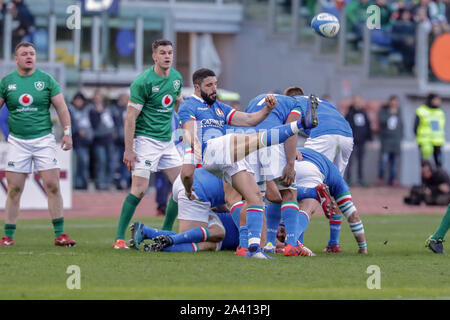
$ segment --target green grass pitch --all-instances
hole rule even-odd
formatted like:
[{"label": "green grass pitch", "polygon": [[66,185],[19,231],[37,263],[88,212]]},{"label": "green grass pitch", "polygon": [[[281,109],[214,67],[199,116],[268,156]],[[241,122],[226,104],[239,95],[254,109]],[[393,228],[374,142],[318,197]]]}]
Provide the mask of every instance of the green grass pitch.
[{"label": "green grass pitch", "polygon": [[[315,257],[286,257],[276,254],[276,259],[271,261],[248,259],[236,256],[231,252],[169,253],[146,253],[134,250],[124,251],[114,251],[111,247],[118,219],[110,218],[80,219],[66,219],[66,232],[79,242],[75,248],[54,247],[50,220],[19,220],[15,238],[16,246],[0,248],[0,299],[228,299],[433,299],[450,299],[450,255],[435,255],[424,247],[424,240],[437,228],[442,216],[438,215],[362,215],[370,252],[367,256],[358,255],[356,244],[346,221],[342,223],[341,241],[343,248],[342,255],[320,253],[328,239],[328,225],[325,217],[313,217],[305,237],[305,244],[319,255]],[[81,275],[81,289],[69,290],[65,283],[70,276],[66,271],[70,265],[79,266]],[[381,273],[381,289],[368,289],[366,283],[371,274],[365,272],[370,265],[379,265]],[[161,227],[162,218],[147,218],[142,222],[155,227]]]}]

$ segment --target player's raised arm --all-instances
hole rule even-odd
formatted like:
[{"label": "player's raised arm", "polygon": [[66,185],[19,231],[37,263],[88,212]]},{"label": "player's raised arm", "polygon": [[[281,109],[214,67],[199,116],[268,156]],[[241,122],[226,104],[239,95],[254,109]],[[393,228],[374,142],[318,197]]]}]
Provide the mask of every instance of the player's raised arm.
[{"label": "player's raised arm", "polygon": [[127,106],[126,117],[124,124],[124,141],[125,149],[123,159],[123,161],[127,167],[130,171],[134,170],[134,161],[138,161],[137,156],[133,149],[133,145],[134,137],[136,126],[136,120],[140,113],[141,109],[136,107],[134,102],[129,101]]},{"label": "player's raised arm", "polygon": [[72,149],[73,141],[72,143],[72,138],[71,121],[70,114],[62,93],[60,93],[52,97],[51,96],[51,101],[58,115],[61,124],[64,129],[64,135],[62,139],[61,146],[64,150],[68,150]]},{"label": "player's raised arm", "polygon": [[236,111],[230,121],[230,125],[235,126],[242,126],[246,127],[246,126],[250,127],[255,126],[264,121],[271,111],[275,108],[277,104],[277,100],[275,96],[271,94],[268,94],[265,99],[265,107],[258,111],[253,113],[249,113]]}]

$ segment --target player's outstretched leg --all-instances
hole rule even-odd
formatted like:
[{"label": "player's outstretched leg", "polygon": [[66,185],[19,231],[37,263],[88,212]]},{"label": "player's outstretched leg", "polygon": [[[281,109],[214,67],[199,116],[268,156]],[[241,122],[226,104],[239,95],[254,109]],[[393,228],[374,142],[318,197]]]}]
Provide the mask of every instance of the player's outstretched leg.
[{"label": "player's outstretched leg", "polygon": [[443,254],[445,253],[443,246],[443,244],[444,238],[450,227],[450,205],[448,205],[448,207],[444,216],[441,221],[439,226],[435,233],[428,238],[426,242],[426,247],[427,247],[431,250],[436,253]]}]

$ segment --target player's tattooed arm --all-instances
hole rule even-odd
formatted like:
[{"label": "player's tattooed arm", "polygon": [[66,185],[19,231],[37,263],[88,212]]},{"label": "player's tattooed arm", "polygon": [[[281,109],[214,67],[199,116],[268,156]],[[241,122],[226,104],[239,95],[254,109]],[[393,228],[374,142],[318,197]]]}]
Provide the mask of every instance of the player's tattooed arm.
[{"label": "player's tattooed arm", "polygon": [[185,192],[187,197],[191,200],[195,200],[196,198],[194,194],[193,193],[194,189],[193,188],[194,178],[194,174],[195,166],[191,164],[183,164],[181,170],[181,180],[185,188]]},{"label": "player's tattooed arm", "polygon": [[265,106],[260,110],[256,112],[252,113],[241,112],[237,111],[234,115],[231,121],[230,125],[235,126],[255,126],[265,120],[266,118],[277,105],[277,100],[275,96],[271,94],[268,94],[265,99]]}]

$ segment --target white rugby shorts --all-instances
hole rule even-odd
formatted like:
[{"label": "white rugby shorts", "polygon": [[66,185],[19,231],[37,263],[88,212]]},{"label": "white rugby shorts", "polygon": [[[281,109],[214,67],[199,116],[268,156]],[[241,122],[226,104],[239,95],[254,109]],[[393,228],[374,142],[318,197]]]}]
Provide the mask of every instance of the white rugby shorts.
[{"label": "white rugby shorts", "polygon": [[140,136],[134,137],[134,150],[139,161],[134,163],[134,169],[149,170],[151,172],[155,172],[171,168],[182,166],[182,159],[173,141],[159,141],[148,137]]},{"label": "white rugby shorts", "polygon": [[[183,184],[179,175],[175,180],[173,185],[172,192],[174,201],[178,203],[178,219],[184,220],[197,221],[201,222],[208,223],[210,215],[215,213],[211,210],[211,206],[210,202],[203,202],[199,200],[192,200],[188,199],[185,193],[185,189]],[[196,191],[193,191],[194,196]]]},{"label": "white rugby shorts", "polygon": [[296,161],[295,164],[296,178],[296,182],[297,186],[301,187],[312,188],[316,187],[318,185],[322,184],[325,178],[323,174],[322,174],[317,166],[311,162],[307,161]]},{"label": "white rugby shorts", "polygon": [[56,157],[57,147],[54,135],[53,134],[49,134],[42,137],[31,139],[20,139],[10,134],[8,138],[8,148],[6,166],[5,171],[24,173],[33,173],[33,163],[34,165],[34,172],[38,172],[47,170],[60,168]]},{"label": "white rugby shorts", "polygon": [[334,163],[340,172],[342,177],[348,164],[349,159],[353,149],[353,138],[334,134],[325,135],[314,138],[308,138],[305,142],[304,147],[312,149],[326,156],[330,161]]},{"label": "white rugby shorts", "polygon": [[230,184],[231,184],[231,177],[241,171],[247,171],[253,174],[254,173],[250,165],[245,158],[236,162],[232,162],[231,155],[231,141],[232,135],[229,134],[208,140],[203,155],[203,160],[202,167],[217,177]]}]

